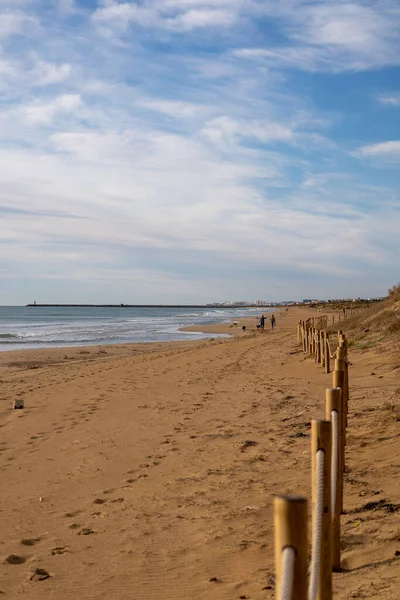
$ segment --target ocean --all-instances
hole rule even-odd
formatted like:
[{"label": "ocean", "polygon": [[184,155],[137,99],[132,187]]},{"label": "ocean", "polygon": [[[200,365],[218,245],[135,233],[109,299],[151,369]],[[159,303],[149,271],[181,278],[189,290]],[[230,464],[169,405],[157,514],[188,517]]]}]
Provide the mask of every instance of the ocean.
[{"label": "ocean", "polygon": [[265,313],[269,309],[251,308],[207,308],[203,309],[183,308],[118,308],[66,307],[0,307],[0,351],[34,348],[131,343],[155,342],[197,339],[217,336],[213,334],[192,333],[179,331],[181,327],[225,322],[242,317],[258,316],[263,309]]}]

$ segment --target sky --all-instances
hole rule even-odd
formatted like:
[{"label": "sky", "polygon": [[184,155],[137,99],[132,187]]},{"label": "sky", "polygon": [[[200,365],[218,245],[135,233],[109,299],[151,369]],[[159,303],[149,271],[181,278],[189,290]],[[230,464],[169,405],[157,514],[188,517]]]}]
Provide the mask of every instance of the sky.
[{"label": "sky", "polygon": [[383,296],[399,279],[400,245],[400,5],[398,0],[87,0],[0,0],[0,305],[36,302],[184,303],[252,299],[278,300]]}]

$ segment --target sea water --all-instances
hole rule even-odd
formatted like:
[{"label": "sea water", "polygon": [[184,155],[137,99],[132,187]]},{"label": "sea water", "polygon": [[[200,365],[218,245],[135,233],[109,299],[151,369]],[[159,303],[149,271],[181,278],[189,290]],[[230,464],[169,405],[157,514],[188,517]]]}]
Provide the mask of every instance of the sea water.
[{"label": "sea water", "polygon": [[217,336],[213,334],[186,332],[180,331],[180,327],[226,322],[244,317],[254,317],[269,309],[251,308],[168,308],[54,307],[0,307],[0,351],[33,348],[149,342],[198,339]]}]

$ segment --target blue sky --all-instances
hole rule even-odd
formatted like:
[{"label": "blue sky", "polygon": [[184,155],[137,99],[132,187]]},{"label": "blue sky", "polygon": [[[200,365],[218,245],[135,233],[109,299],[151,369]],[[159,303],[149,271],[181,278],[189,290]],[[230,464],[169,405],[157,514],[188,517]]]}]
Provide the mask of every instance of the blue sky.
[{"label": "blue sky", "polygon": [[21,304],[35,300],[45,302],[200,302],[255,298],[275,300],[307,297],[382,296],[399,279],[400,235],[399,165],[400,161],[400,4],[395,0],[341,2],[321,0],[0,0],[0,304]]}]

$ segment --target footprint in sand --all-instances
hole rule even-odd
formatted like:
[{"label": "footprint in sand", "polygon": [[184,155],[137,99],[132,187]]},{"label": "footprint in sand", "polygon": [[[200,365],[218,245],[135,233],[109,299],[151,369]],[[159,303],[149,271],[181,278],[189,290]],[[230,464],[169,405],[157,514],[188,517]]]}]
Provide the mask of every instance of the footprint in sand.
[{"label": "footprint in sand", "polygon": [[26,558],[25,557],[12,554],[7,557],[6,558],[4,562],[5,564],[16,565],[20,565],[25,563],[26,562]]},{"label": "footprint in sand", "polygon": [[67,548],[63,547],[57,547],[53,549],[52,548],[51,554],[54,556],[58,555],[62,555],[70,551]]},{"label": "footprint in sand", "polygon": [[73,518],[80,514],[83,511],[77,510],[76,511],[68,512],[64,514],[64,517],[69,518]]},{"label": "footprint in sand", "polygon": [[22,539],[20,542],[22,545],[31,547],[35,545],[41,541],[41,538],[32,538],[28,539]]},{"label": "footprint in sand", "polygon": [[95,531],[88,527],[83,527],[78,533],[78,535],[85,535],[83,536],[91,535],[95,533]]}]

